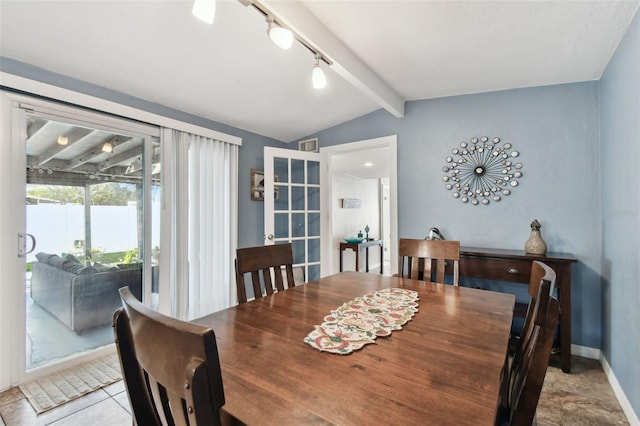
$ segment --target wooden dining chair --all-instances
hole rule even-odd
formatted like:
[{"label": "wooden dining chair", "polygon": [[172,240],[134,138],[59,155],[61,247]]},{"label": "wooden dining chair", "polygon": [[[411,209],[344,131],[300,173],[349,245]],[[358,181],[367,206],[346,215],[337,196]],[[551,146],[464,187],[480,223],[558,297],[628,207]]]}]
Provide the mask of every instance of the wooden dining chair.
[{"label": "wooden dining chair", "polygon": [[[453,284],[457,286],[459,283],[459,271],[460,241],[439,240],[405,239],[401,238],[399,241],[399,276],[414,279],[444,283],[445,267],[447,262],[452,262],[453,280]],[[432,276],[432,270],[435,263],[435,277]]]},{"label": "wooden dining chair", "polygon": [[530,426],[534,422],[536,410],[547,369],[559,316],[559,304],[557,299],[550,295],[550,281],[543,279],[539,287],[539,292],[536,298],[530,337],[516,352],[510,365],[505,366],[508,372],[505,383],[501,388],[500,403],[496,420],[496,425]]},{"label": "wooden dining chair", "polygon": [[113,322],[116,346],[135,425],[212,425],[233,424],[228,415],[221,410],[225,400],[215,335],[212,329],[165,316],[148,308],[136,299],[127,286],[119,290],[123,307],[115,311]]},{"label": "wooden dining chair", "polygon": [[556,274],[554,270],[546,264],[540,261],[534,260],[532,263],[529,283],[528,286],[528,293],[530,297],[522,329],[519,333],[511,333],[509,348],[510,355],[514,354],[518,346],[522,346],[530,338],[534,319],[537,299],[541,283],[545,281],[549,282],[549,294],[552,295],[555,287],[556,279]]},{"label": "wooden dining chair", "polygon": [[[275,291],[282,291],[286,288],[295,287],[295,282],[293,268],[293,262],[292,243],[242,248],[237,248],[235,266],[238,303],[244,303],[248,300],[245,283],[245,275],[250,273],[254,299],[271,294]],[[283,269],[286,274],[283,280]]]}]

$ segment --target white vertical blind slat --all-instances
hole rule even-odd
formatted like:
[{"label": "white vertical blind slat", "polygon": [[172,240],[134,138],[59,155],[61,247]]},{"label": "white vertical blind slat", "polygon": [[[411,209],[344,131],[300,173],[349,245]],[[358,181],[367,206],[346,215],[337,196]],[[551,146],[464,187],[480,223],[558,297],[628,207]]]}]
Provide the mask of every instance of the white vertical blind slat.
[{"label": "white vertical blind slat", "polygon": [[[177,274],[171,275],[177,279],[172,283],[176,296],[174,305],[176,317],[189,320],[229,307],[235,300],[235,278],[232,267],[237,243],[237,146],[232,144],[200,136],[182,133],[180,140],[184,143],[183,135],[187,137],[188,155],[184,156],[187,171],[186,187],[175,186],[176,190],[188,195],[186,200],[180,200],[176,196],[174,202],[183,201],[175,210],[183,210],[187,229],[176,226],[176,230],[187,234],[188,250],[179,251],[176,244],[175,256],[170,260],[174,266],[184,264],[188,269],[187,276],[179,280]],[[180,235],[173,235],[176,243],[180,240]]]}]

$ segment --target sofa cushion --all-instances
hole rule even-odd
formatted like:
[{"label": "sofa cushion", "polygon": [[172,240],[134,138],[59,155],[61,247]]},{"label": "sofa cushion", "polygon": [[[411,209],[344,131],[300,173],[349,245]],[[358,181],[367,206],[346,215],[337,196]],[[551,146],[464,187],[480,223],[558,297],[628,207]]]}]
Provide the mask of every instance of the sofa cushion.
[{"label": "sofa cushion", "polygon": [[43,252],[39,252],[34,256],[38,259],[37,260],[43,263],[48,264],[49,260],[52,256],[57,256],[55,255]]},{"label": "sofa cushion", "polygon": [[99,271],[93,266],[85,266],[81,268],[80,267],[78,274],[82,275],[86,275],[98,273]]},{"label": "sofa cushion", "polygon": [[76,274],[82,274],[86,267],[85,265],[76,263],[71,261],[67,263],[66,262],[63,269],[66,271]]},{"label": "sofa cushion", "polygon": [[73,262],[69,260],[64,259],[57,255],[54,255],[49,258],[48,263],[50,265],[64,270],[65,268],[65,264],[72,264]]}]

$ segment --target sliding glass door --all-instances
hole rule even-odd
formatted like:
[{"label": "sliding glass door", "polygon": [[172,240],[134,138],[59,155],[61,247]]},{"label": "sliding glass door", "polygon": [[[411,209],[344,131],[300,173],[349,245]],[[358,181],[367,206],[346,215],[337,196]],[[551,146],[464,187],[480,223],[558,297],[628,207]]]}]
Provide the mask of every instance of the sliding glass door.
[{"label": "sliding glass door", "polygon": [[26,316],[24,365],[27,371],[113,343],[112,315],[120,305],[118,289],[126,285],[144,302],[153,307],[157,298],[160,215],[160,164],[159,131],[153,127],[54,105],[29,105],[20,103],[13,112],[23,116],[24,129],[21,133],[25,158],[25,197],[26,233],[34,239],[35,249],[25,257],[25,284],[24,299]]}]

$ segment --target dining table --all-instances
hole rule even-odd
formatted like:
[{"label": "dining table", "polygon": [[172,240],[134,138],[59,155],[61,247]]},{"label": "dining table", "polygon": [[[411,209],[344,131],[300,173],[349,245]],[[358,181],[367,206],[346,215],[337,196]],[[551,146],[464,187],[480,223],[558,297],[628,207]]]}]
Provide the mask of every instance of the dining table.
[{"label": "dining table", "polygon": [[[505,362],[515,302],[514,295],[483,290],[360,272],[341,272],[196,319],[192,322],[212,328],[216,337],[226,402],[223,409],[229,414],[247,425],[299,425],[322,424],[347,425],[449,425],[494,425],[499,400],[501,373]],[[389,292],[410,292],[416,299],[404,324],[380,331],[373,341],[346,353],[326,351],[313,346],[314,331],[324,334],[322,328],[354,306],[360,308],[366,304],[366,296],[389,294]],[[331,344],[341,340],[337,335],[326,340]]]}]

